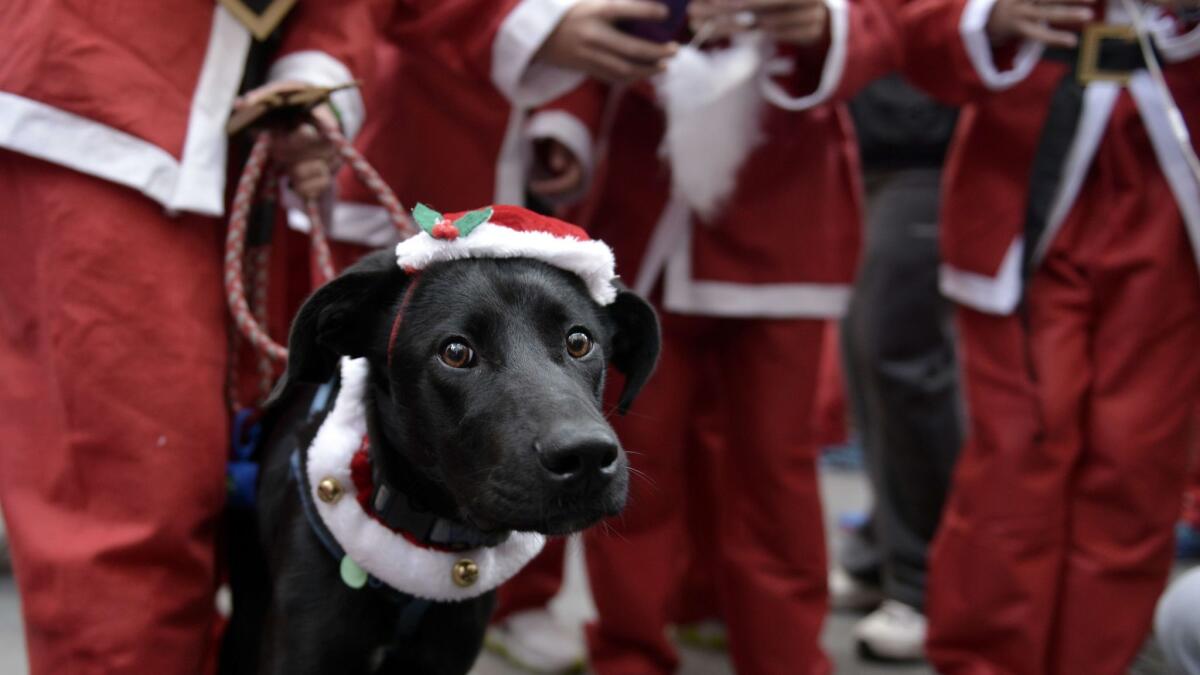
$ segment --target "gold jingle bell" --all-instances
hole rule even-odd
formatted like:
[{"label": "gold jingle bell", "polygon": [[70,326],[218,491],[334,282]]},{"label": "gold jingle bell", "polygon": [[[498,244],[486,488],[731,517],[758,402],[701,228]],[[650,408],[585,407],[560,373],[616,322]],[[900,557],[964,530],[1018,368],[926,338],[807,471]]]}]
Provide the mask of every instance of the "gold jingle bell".
[{"label": "gold jingle bell", "polygon": [[317,493],[320,500],[330,504],[334,503],[343,495],[343,490],[339,482],[335,479],[331,477],[326,477],[320,481],[317,487]]},{"label": "gold jingle bell", "polygon": [[465,588],[473,585],[478,581],[479,575],[479,567],[473,560],[464,558],[456,562],[453,566],[451,572],[452,579],[457,586]]}]

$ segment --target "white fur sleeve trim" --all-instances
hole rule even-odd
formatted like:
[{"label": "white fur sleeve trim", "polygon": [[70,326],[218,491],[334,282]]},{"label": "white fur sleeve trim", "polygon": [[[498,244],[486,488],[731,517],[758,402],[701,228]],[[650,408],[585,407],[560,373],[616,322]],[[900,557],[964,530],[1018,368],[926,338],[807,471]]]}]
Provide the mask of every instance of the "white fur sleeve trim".
[{"label": "white fur sleeve trim", "polygon": [[1162,8],[1154,8],[1154,14],[1148,19],[1150,31],[1153,35],[1155,45],[1166,60],[1170,62],[1177,62],[1186,60],[1200,54],[1200,24],[1185,33],[1179,34],[1178,30],[1179,22]]},{"label": "white fur sleeve trim", "polygon": [[[348,556],[364,570],[395,589],[418,597],[436,601],[460,601],[479,596],[495,588],[513,576],[541,551],[545,540],[541,534],[514,532],[507,541],[495,547],[452,553],[426,549],[415,545],[369,516],[358,502],[351,474],[351,460],[360,447],[366,431],[364,397],[369,367],[366,358],[354,359],[343,358],[341,362],[341,385],[334,408],[324,420],[308,451],[307,464],[308,489],[313,491],[312,499],[323,522]],[[479,581],[467,588],[457,587],[452,578],[452,566],[463,557],[474,561],[479,567]],[[332,504],[320,500],[315,492],[317,485],[326,478],[336,479],[344,490],[342,497]]]},{"label": "white fur sleeve trim", "polygon": [[615,275],[615,260],[611,250],[605,243],[595,240],[583,241],[571,238],[559,237],[543,232],[523,232],[489,222],[479,226],[467,236],[461,236],[454,240],[437,239],[423,232],[398,244],[396,248],[397,263],[402,268],[424,269],[435,263],[470,258],[506,258],[525,257],[535,259],[577,274],[587,286],[591,297],[602,305],[612,304],[616,297],[616,290],[612,282]]},{"label": "white fur sleeve trim", "polygon": [[774,60],[760,73],[760,84],[764,98],[778,107],[792,111],[806,110],[822,104],[829,100],[840,84],[846,64],[849,35],[849,8],[846,0],[824,0],[830,12],[830,44],[822,69],[820,81],[816,90],[809,94],[797,97],[791,96],[772,78],[793,73],[795,64],[782,60]]},{"label": "white fur sleeve trim", "polygon": [[940,266],[940,289],[945,296],[957,302],[982,312],[998,315],[1009,315],[1016,309],[1021,297],[1022,283],[1020,271],[1024,245],[1021,237],[1017,237],[1010,246],[995,276],[991,277],[983,274],[960,269],[945,263]]},{"label": "white fur sleeve trim", "polygon": [[[335,86],[354,81],[354,75],[342,62],[323,52],[317,51],[301,51],[292,53],[280,59],[271,67],[268,77],[269,81],[280,81],[295,80],[318,86]],[[353,139],[362,127],[365,116],[365,107],[361,93],[356,86],[332,93],[331,101],[337,109],[346,137]]]},{"label": "white fur sleeve trim", "polygon": [[960,21],[959,29],[969,59],[986,87],[995,91],[1010,88],[1025,79],[1039,62],[1045,46],[1040,42],[1026,41],[1019,47],[1011,69],[1002,71],[997,68],[992,45],[985,29],[996,0],[968,0]]},{"label": "white fur sleeve trim", "polygon": [[526,130],[527,137],[531,140],[548,139],[556,140],[568,149],[578,160],[583,170],[583,177],[580,187],[571,194],[567,195],[556,201],[560,203],[571,203],[576,201],[586,193],[593,174],[593,139],[590,131],[576,116],[561,110],[547,110],[535,114],[529,120]]},{"label": "white fur sleeve trim", "polygon": [[492,80],[496,87],[515,105],[521,107],[535,107],[561,96],[580,84],[585,77],[582,73],[532,61],[534,56],[565,15],[580,0],[522,0],[503,21],[493,43],[492,52]]}]

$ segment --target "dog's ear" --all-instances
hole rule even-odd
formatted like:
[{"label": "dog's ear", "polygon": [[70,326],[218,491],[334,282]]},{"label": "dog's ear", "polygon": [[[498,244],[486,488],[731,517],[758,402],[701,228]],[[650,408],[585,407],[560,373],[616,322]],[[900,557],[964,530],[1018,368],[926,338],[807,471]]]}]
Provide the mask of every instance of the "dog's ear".
[{"label": "dog's ear", "polygon": [[616,285],[618,292],[615,302],[605,307],[615,330],[612,342],[613,348],[608,361],[625,375],[625,383],[619,399],[618,408],[622,415],[626,412],[654,370],[659,355],[661,343],[660,328],[656,312],[643,298],[618,281]]},{"label": "dog's ear", "polygon": [[402,290],[405,276],[396,264],[394,256],[390,251],[380,251],[366,256],[335,279],[320,288],[306,300],[293,322],[290,333],[288,361],[286,371],[268,399],[268,406],[283,394],[289,383],[303,382],[320,383],[327,381],[335,374],[341,356],[358,357],[365,356],[375,336],[374,328]]}]

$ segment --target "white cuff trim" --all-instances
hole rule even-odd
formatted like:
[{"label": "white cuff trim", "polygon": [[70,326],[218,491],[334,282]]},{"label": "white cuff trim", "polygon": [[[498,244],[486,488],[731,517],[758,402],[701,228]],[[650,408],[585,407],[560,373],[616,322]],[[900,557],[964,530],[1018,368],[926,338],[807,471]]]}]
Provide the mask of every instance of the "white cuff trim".
[{"label": "white cuff trim", "polygon": [[1177,62],[1189,59],[1200,53],[1200,24],[1185,33],[1177,34],[1178,21],[1166,13],[1166,9],[1156,8],[1154,16],[1147,18],[1149,29],[1153,36],[1155,45],[1168,62]]},{"label": "white cuff trim", "polygon": [[794,71],[794,64],[788,69],[786,61],[781,64],[778,59],[770,62],[760,75],[760,84],[764,98],[778,107],[786,110],[795,111],[810,109],[828,101],[840,85],[846,64],[849,27],[849,8],[846,0],[824,0],[830,12],[830,44],[822,70],[820,81],[816,90],[810,94],[797,97],[790,96],[772,77],[790,74]]},{"label": "white cuff trim", "polygon": [[492,80],[496,87],[515,105],[521,107],[535,107],[561,96],[577,86],[585,79],[582,73],[545,64],[533,63],[533,57],[548,37],[557,27],[563,15],[580,0],[522,0],[508,15],[502,23],[493,43],[492,62]]},{"label": "white cuff trim", "polygon": [[587,191],[593,172],[593,140],[589,130],[576,116],[561,110],[547,110],[531,116],[526,129],[527,136],[531,141],[539,139],[553,139],[565,146],[578,160],[583,170],[582,182],[578,190],[557,200],[562,203],[570,203],[576,201]]},{"label": "white cuff trim", "polygon": [[[353,81],[355,77],[345,65],[328,54],[318,51],[301,51],[292,53],[280,59],[271,67],[268,77],[269,81],[298,81],[317,86],[332,87]],[[361,93],[357,87],[353,87],[335,92],[331,96],[331,102],[337,108],[346,138],[353,139],[361,129],[365,116],[365,107]]]},{"label": "white cuff trim", "polygon": [[990,89],[996,91],[1010,88],[1025,79],[1039,62],[1045,46],[1041,42],[1025,41],[1019,48],[1011,69],[1002,71],[997,68],[994,58],[992,45],[985,29],[996,0],[968,0],[960,22],[960,31],[968,57],[984,84]]},{"label": "white cuff trim", "polygon": [[995,277],[960,269],[945,263],[940,266],[940,289],[945,296],[957,302],[982,312],[998,315],[1009,315],[1015,310],[1020,300],[1022,287],[1021,266],[1024,247],[1022,237],[1017,237],[1009,247]]}]

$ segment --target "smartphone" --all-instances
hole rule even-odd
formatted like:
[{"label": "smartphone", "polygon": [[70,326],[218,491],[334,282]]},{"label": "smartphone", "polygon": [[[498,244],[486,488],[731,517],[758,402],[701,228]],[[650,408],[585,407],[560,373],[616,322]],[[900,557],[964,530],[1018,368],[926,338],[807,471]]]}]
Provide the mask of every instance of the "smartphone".
[{"label": "smartphone", "polygon": [[688,0],[655,0],[669,7],[669,16],[663,21],[626,21],[618,22],[617,27],[631,35],[655,42],[666,43],[678,38],[680,32],[687,20],[687,10]]}]

